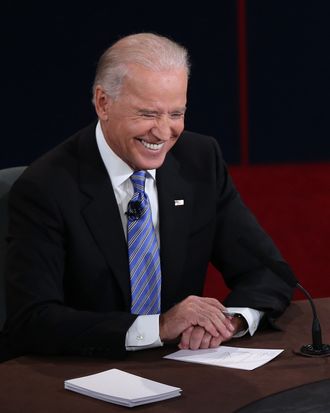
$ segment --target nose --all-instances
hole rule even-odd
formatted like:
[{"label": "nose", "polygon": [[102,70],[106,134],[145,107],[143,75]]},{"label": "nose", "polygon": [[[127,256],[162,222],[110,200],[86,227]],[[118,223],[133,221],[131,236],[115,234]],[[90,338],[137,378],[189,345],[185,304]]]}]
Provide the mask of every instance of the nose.
[{"label": "nose", "polygon": [[170,121],[167,116],[161,116],[161,117],[157,119],[157,124],[152,128],[152,132],[154,136],[156,136],[159,140],[166,141],[170,139],[172,135],[172,129],[170,123]]}]

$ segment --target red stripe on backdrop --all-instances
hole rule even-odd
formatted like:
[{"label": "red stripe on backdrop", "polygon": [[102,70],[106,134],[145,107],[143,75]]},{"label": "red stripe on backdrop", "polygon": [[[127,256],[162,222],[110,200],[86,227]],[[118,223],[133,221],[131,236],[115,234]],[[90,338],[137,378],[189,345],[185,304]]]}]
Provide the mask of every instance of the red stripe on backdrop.
[{"label": "red stripe on backdrop", "polygon": [[248,121],[248,87],[247,64],[247,52],[246,29],[246,0],[237,0],[237,27],[238,49],[238,59],[239,93],[240,130],[240,158],[241,164],[246,165],[249,163],[249,144]]}]

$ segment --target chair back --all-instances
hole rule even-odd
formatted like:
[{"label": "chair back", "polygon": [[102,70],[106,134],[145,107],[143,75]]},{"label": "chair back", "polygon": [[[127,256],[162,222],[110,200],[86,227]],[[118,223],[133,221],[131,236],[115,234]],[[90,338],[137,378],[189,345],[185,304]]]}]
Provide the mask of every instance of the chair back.
[{"label": "chair back", "polygon": [[8,231],[8,195],[9,191],[13,184],[22,173],[26,167],[24,165],[19,167],[14,167],[0,170],[0,332],[2,328],[6,317],[5,289],[5,282],[4,278],[5,262],[6,249],[7,249],[6,239]]}]

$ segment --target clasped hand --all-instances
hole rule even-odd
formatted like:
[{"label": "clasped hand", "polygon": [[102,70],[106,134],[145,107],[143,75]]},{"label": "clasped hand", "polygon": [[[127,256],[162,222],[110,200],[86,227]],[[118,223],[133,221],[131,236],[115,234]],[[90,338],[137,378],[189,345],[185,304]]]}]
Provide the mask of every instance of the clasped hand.
[{"label": "clasped hand", "polygon": [[227,309],[217,300],[213,298],[190,296],[173,307],[165,313],[161,314],[160,319],[160,337],[162,341],[167,341],[176,339],[180,337],[179,349],[204,349],[217,347],[223,342],[231,339],[240,327],[236,321],[225,316],[222,312]]}]

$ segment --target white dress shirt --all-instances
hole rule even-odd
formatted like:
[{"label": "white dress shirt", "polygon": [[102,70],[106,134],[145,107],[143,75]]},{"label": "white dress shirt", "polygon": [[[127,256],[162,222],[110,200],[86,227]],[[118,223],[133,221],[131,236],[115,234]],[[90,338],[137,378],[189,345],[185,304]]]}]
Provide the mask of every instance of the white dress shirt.
[{"label": "white dress shirt", "polygon": [[[133,185],[130,178],[134,170],[115,154],[105,140],[101,127],[100,122],[98,122],[96,128],[96,139],[98,148],[102,159],[109,175],[114,191],[119,210],[125,236],[127,239],[127,215],[126,217],[127,206],[132,197],[134,192]],[[127,332],[125,344],[127,350],[134,350],[160,346],[162,345],[159,335],[159,315],[139,315]],[[150,202],[152,214],[152,218],[158,242],[160,244],[159,231],[158,202],[155,170],[148,170],[146,178],[145,189]],[[246,331],[238,333],[236,337],[243,336],[248,330],[252,336],[257,328],[261,317],[263,313],[253,309],[245,308],[228,308],[228,311],[242,314],[246,320],[249,327]]]}]

